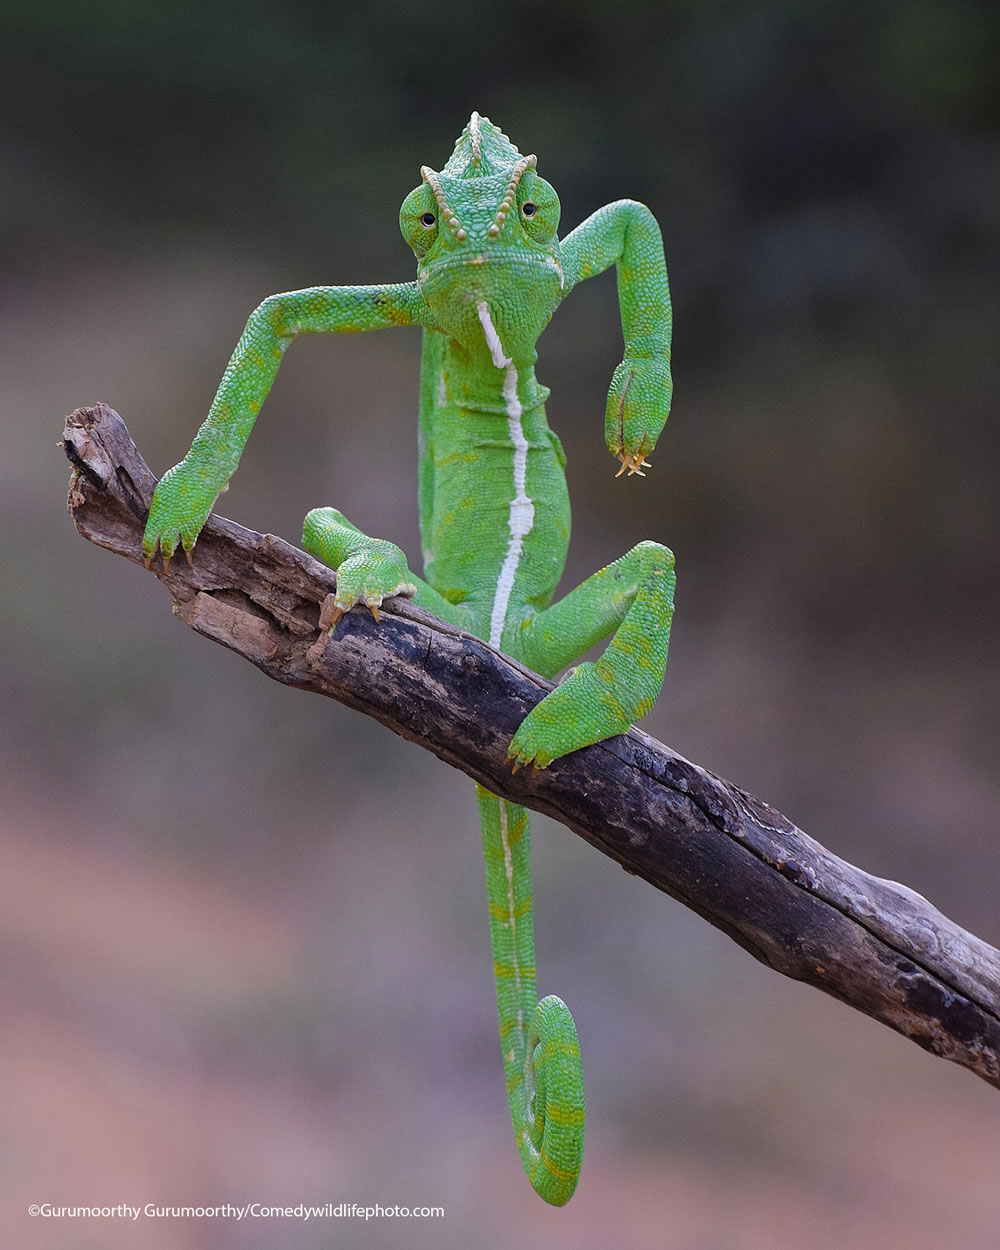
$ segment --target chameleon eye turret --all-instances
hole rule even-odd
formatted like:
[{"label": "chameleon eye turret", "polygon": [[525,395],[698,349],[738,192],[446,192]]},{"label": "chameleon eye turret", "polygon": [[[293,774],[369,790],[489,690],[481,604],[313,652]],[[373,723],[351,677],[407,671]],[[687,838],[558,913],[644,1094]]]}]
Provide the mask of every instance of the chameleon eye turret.
[{"label": "chameleon eye turret", "polygon": [[[651,708],[664,679],[673,610],[673,555],[658,543],[645,541],[553,603],[569,542],[570,512],[561,443],[546,421],[546,389],[535,376],[536,343],[549,320],[578,283],[613,266],[617,268],[624,355],[613,376],[604,411],[605,441],[622,474],[642,476],[670,406],[671,307],[662,244],[655,220],[645,205],[622,199],[600,209],[559,242],[559,197],[527,157],[489,120],[474,112],[440,172],[427,165],[399,210],[399,228],[417,260],[416,280],[360,286],[318,286],[269,297],[253,312],[188,454],[157,484],[142,544],[148,567],[159,551],[165,565],[180,546],[190,558],[216,497],[228,484],[288,346],[298,334],[411,326],[423,329],[419,419],[419,505],[424,577],[412,571],[400,546],[362,533],[335,507],[315,508],[304,520],[303,545],[338,574],[328,646],[337,646],[345,614],[359,608],[373,629],[385,600],[403,595],[552,679],[570,664],[570,674],[525,716],[508,746],[510,766],[544,769],[568,753],[622,732]],[[528,817],[525,809],[477,787],[503,1063],[516,1143],[529,1181],[546,1201],[560,1206],[573,1195],[582,1161],[584,1102],[579,1046],[573,1017],[560,998],[536,998]],[[591,646],[610,638],[597,662],[575,663]],[[334,412],[334,421],[358,415]]]}]

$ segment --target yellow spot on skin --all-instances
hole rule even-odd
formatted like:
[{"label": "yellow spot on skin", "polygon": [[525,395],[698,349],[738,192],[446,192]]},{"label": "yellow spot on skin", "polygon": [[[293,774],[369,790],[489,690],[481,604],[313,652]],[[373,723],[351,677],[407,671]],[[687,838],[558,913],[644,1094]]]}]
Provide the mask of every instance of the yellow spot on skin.
[{"label": "yellow spot on skin", "polygon": [[542,1049],[543,1057],[548,1060],[558,1053],[562,1053],[579,1056],[579,1045],[577,1041],[548,1038]]},{"label": "yellow spot on skin", "polygon": [[[500,979],[506,979],[513,978],[515,974],[513,967],[495,961],[494,966],[495,976]],[[534,966],[520,967],[520,972],[522,976],[535,976],[535,970]]]},{"label": "yellow spot on skin", "polygon": [[565,1107],[557,1103],[549,1102],[546,1108],[546,1120],[557,1124],[578,1126],[584,1124],[584,1109],[580,1107]]},{"label": "yellow spot on skin", "polygon": [[628,724],[630,719],[627,715],[625,709],[619,700],[610,691],[603,694],[601,700],[602,704],[611,711],[616,723],[623,724]]},{"label": "yellow spot on skin", "polygon": [[554,1177],[559,1180],[566,1182],[575,1181],[578,1175],[577,1169],[565,1169],[560,1167],[548,1158],[543,1148],[540,1152],[540,1158],[547,1171]]},{"label": "yellow spot on skin", "polygon": [[[506,922],[509,917],[509,912],[507,907],[497,904],[489,903],[489,914],[500,921]],[[519,919],[530,913],[532,906],[532,901],[530,898],[514,908],[514,918]]]}]

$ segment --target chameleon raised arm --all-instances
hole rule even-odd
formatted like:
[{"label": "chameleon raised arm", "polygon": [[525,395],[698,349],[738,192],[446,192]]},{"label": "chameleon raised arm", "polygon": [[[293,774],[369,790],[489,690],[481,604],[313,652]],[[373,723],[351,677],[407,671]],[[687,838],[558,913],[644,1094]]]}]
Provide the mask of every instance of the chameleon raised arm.
[{"label": "chameleon raised arm", "polygon": [[561,249],[568,287],[616,265],[625,354],[613,377],[606,409],[606,441],[610,451],[623,462],[618,473],[640,473],[667,417],[672,393],[670,362],[672,315],[669,287],[660,230],[649,208],[635,201],[622,199],[598,210],[562,240]]},{"label": "chameleon raised arm", "polygon": [[[609,634],[612,639],[597,662],[580,664],[524,719],[509,747],[513,766],[545,767],[563,754],[625,730],[651,707],[663,681],[673,609],[673,556],[657,543],[643,542],[553,605],[568,546],[570,519],[562,446],[545,419],[546,390],[534,376],[535,344],[554,312],[576,283],[616,264],[626,352],[613,377],[606,408],[606,440],[623,473],[642,475],[669,410],[671,313],[660,233],[648,208],[623,200],[600,210],[558,243],[559,205],[555,191],[497,127],[474,112],[442,171],[422,167],[420,184],[402,203],[399,226],[417,259],[417,282],[385,287],[319,288],[272,297],[255,311],[222,379],[214,404],[188,455],[157,486],[143,543],[147,564],[158,550],[169,560],[179,542],[189,556],[213,503],[232,473],[288,343],[297,333],[418,324],[424,328],[419,417],[419,505],[425,581],[414,574],[396,544],[363,534],[335,508],[318,508],[305,517],[304,547],[338,571],[332,629],[354,605],[377,612],[385,597],[402,594],[551,677]],[[522,1162],[534,1188],[550,1203],[563,1205],[574,1192],[582,1160],[584,1096],[576,1027],[563,1001],[551,996],[536,1002],[528,816],[524,809],[477,787],[502,1050],[511,1117]]]},{"label": "chameleon raised arm", "polygon": [[261,407],[270,390],[285,351],[295,337],[302,333],[351,332],[412,324],[419,319],[423,304],[416,282],[392,285],[348,287],[317,287],[275,295],[265,299],[251,315],[225,371],[207,417],[183,460],[166,472],[155,491],[143,539],[143,553],[148,568],[158,549],[166,562],[174,555],[178,542],[189,556],[218,495],[227,488]]}]

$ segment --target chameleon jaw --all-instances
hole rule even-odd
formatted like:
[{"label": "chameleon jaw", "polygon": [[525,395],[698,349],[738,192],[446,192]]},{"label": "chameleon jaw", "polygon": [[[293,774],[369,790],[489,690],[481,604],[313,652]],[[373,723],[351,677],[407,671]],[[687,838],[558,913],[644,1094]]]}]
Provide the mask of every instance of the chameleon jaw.
[{"label": "chameleon jaw", "polygon": [[627,472],[630,477],[634,475],[646,477],[642,469],[646,467],[652,467],[651,462],[646,459],[646,453],[642,451],[635,453],[621,451],[617,453],[617,457],[621,462],[621,467],[616,474],[616,478]]}]

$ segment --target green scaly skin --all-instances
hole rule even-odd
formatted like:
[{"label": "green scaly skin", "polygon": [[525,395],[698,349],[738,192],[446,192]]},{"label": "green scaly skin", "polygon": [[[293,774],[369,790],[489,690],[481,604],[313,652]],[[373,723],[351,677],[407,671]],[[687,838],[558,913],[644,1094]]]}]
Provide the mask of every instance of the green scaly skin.
[{"label": "green scaly skin", "polygon": [[[535,343],[557,307],[578,282],[616,265],[625,354],[611,381],[604,436],[623,473],[641,475],[669,412],[671,305],[660,233],[650,210],[635,201],[617,201],[597,211],[559,243],[559,202],[554,190],[493,124],[474,113],[442,172],[423,167],[421,184],[403,200],[399,226],[418,260],[417,281],[393,285],[313,288],[269,297],[252,315],[224,374],[212,407],[187,456],[165,475],[155,491],[142,546],[147,565],[159,550],[166,563],[180,546],[190,558],[204,521],[233,472],[286,349],[296,334],[418,325],[424,329],[419,422],[419,502],[425,578],[414,575],[397,545],[362,534],[335,508],[314,509],[304,520],[304,547],[338,571],[334,621],[356,605],[376,613],[384,598],[401,594],[552,678],[594,644],[612,635],[598,661],[580,664],[524,718],[509,747],[511,762],[541,768],[572,751],[622,732],[651,708],[663,682],[673,607],[673,556],[667,548],[645,541],[552,605],[569,543],[570,513],[561,444],[545,420],[546,389],[534,377]],[[577,1183],[583,1147],[583,1086],[575,1024],[565,1004],[551,996],[536,1005],[527,812],[479,788],[501,1038],[512,1121],[525,1170],[540,1196],[558,1206],[568,1201]]]}]

